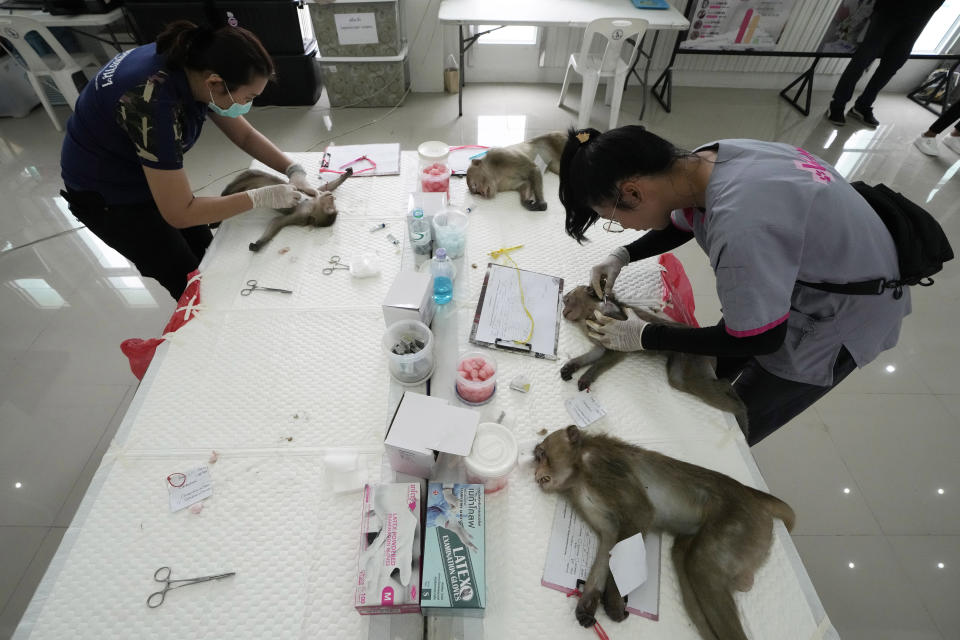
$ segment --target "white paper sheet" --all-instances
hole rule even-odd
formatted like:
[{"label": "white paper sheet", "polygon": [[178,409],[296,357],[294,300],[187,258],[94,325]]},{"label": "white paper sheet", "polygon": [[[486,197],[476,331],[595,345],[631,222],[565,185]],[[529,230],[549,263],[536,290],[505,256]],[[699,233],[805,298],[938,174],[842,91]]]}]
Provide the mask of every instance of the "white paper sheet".
[{"label": "white paper sheet", "polygon": [[[533,353],[551,359],[556,359],[559,324],[560,295],[563,283],[561,278],[490,263],[488,269],[488,274],[484,295],[480,302],[483,308],[471,339],[473,343],[495,344],[498,339],[504,341],[525,340],[530,333],[532,322],[524,310],[524,302],[533,319],[533,334],[529,344]],[[521,303],[521,282],[523,299]]]},{"label": "white paper sheet", "polygon": [[[566,500],[558,499],[541,584],[566,593],[576,589],[578,580],[586,580],[596,555],[597,535],[575,512]],[[627,611],[654,620],[659,618],[660,561],[661,553],[661,535],[657,532],[649,532],[645,541],[645,569],[647,577],[644,583],[630,592],[627,598]]]},{"label": "white paper sheet", "polygon": [[582,391],[575,396],[567,399],[564,404],[568,413],[578,427],[583,428],[588,426],[606,415],[606,412],[599,403],[594,396],[590,395],[588,391]]},{"label": "white paper sheet", "polygon": [[172,480],[168,477],[167,481],[170,509],[172,513],[198,502],[212,495],[212,479],[208,466],[204,465],[184,472],[185,478],[182,485],[178,487],[171,484]]},{"label": "white paper sheet", "polygon": [[638,533],[633,536],[620,541],[611,549],[609,563],[611,572],[621,595],[627,595],[645,583],[647,578],[646,555],[644,541],[642,533]]},{"label": "white paper sheet", "polygon": [[334,14],[335,22],[340,45],[369,44],[379,43],[375,17],[375,13],[345,13],[343,14]]}]

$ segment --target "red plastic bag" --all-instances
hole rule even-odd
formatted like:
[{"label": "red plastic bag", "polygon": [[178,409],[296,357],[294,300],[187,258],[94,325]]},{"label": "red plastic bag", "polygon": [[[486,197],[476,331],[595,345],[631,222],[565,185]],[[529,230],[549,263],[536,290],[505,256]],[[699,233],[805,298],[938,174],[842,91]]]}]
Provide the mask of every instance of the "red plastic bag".
[{"label": "red plastic bag", "polygon": [[691,284],[679,259],[670,252],[660,255],[659,262],[664,269],[661,273],[664,289],[664,298],[665,306],[664,313],[674,320],[690,326],[700,327],[695,317],[695,303]]},{"label": "red plastic bag", "polygon": [[[163,332],[163,336],[175,332],[190,320],[198,314],[197,306],[200,302],[200,283],[201,277],[199,271],[195,270],[188,275],[188,285],[178,301],[177,308],[171,316]],[[129,361],[132,373],[140,380],[142,380],[154,356],[157,347],[162,343],[165,337],[144,339],[134,338],[125,340],[121,343],[120,348]]]}]

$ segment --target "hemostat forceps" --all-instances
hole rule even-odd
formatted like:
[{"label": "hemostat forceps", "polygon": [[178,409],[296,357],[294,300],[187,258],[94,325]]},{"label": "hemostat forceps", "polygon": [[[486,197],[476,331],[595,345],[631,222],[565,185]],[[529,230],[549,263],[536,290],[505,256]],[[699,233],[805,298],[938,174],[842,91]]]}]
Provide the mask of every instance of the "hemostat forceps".
[{"label": "hemostat forceps", "polygon": [[[233,576],[237,573],[233,572],[189,579],[173,580],[170,579],[171,573],[170,567],[165,566],[157,569],[154,575],[154,580],[166,584],[161,590],[148,595],[147,604],[149,608],[156,608],[163,604],[167,592],[174,589],[192,585],[213,580],[219,580]],[[176,583],[183,583],[175,586],[170,586]]]},{"label": "hemostat forceps", "polygon": [[331,266],[322,269],[322,275],[329,275],[333,274],[335,270],[349,270],[350,266],[342,262],[339,255],[332,255],[328,262]]},{"label": "hemostat forceps", "polygon": [[242,289],[240,294],[244,296],[249,296],[252,292],[258,290],[265,291],[280,292],[278,293],[292,294],[293,290],[288,290],[277,288],[265,287],[257,285],[257,280],[250,280],[246,283],[248,288]]}]

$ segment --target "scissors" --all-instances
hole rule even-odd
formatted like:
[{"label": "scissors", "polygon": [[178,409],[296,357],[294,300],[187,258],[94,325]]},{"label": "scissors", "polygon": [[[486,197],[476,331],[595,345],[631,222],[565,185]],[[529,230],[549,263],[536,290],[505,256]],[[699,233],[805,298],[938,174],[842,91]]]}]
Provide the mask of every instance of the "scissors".
[{"label": "scissors", "polygon": [[277,292],[288,294],[293,294],[292,290],[288,290],[277,288],[263,287],[258,285],[256,280],[248,280],[246,284],[248,288],[242,289],[240,293],[244,296],[249,296],[253,291],[257,290]]},{"label": "scissors", "polygon": [[350,267],[344,263],[342,263],[339,255],[332,255],[328,262],[333,266],[325,267],[322,271],[323,275],[329,275],[333,274],[335,270],[349,270]]},{"label": "scissors", "polygon": [[[165,587],[159,591],[150,594],[147,599],[147,605],[151,608],[156,608],[163,604],[167,592],[174,589],[213,580],[219,580],[236,575],[236,571],[222,574],[189,579],[175,580],[170,580],[171,572],[170,567],[165,566],[157,569],[154,575],[154,580],[161,583],[165,583]],[[174,586],[170,586],[175,583],[185,583]]]}]

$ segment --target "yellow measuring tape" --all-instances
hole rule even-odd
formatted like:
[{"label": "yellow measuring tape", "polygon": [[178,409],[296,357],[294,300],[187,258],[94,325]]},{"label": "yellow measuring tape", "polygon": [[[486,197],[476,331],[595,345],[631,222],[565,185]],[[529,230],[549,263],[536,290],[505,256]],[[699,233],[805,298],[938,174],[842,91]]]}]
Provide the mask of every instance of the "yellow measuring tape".
[{"label": "yellow measuring tape", "polygon": [[501,257],[505,257],[515,269],[517,274],[519,291],[520,291],[521,304],[530,321],[530,332],[524,340],[512,340],[517,344],[529,344],[534,332],[534,320],[532,315],[526,305],[519,267],[513,259],[509,252],[522,248],[525,245],[518,245],[507,248],[502,248],[491,252],[487,254],[496,260]]}]

